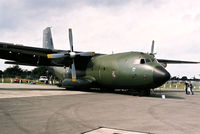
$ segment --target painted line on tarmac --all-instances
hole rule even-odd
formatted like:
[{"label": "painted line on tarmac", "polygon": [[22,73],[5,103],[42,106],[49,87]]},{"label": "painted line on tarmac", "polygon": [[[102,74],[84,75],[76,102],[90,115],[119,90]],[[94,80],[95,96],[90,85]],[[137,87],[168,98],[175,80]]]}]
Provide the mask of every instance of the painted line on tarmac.
[{"label": "painted line on tarmac", "polygon": [[29,97],[33,97],[46,96],[50,96],[65,95],[70,95],[85,94],[90,94],[86,92],[72,91],[21,91],[17,90],[19,91],[13,91],[5,90],[1,91],[0,89],[0,98],[16,98]]},{"label": "painted line on tarmac", "polygon": [[83,134],[150,134],[145,132],[130,131],[123,130],[119,129],[114,129],[110,128],[100,127],[100,128],[90,131],[82,133]]},{"label": "painted line on tarmac", "polygon": [[89,94],[88,92],[74,91],[70,91],[63,89],[65,88],[60,88],[55,86],[45,85],[37,85],[19,84],[4,83],[0,84],[0,98],[15,98],[30,97],[47,96],[65,95],[70,95],[85,94]]}]

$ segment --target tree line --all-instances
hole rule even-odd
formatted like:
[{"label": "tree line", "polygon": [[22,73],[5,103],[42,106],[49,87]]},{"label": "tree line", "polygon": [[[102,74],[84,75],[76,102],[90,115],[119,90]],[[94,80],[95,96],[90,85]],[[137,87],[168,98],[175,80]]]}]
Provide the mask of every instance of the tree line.
[{"label": "tree line", "polygon": [[22,78],[30,78],[37,79],[41,76],[48,76],[46,77],[53,75],[53,72],[51,70],[50,71],[48,67],[43,66],[37,67],[30,71],[26,70],[23,69],[18,66],[20,65],[16,65],[9,67],[4,70],[5,71],[0,70],[0,73],[1,77],[8,78],[17,78],[15,77]]}]

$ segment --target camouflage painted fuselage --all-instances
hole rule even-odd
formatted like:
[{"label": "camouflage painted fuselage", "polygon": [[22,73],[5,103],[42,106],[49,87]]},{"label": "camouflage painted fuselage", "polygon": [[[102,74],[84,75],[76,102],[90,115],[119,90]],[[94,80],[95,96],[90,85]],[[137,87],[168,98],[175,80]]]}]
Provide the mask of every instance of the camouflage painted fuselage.
[{"label": "camouflage painted fuselage", "polygon": [[[72,87],[73,89],[73,86],[78,87],[80,86],[93,87],[119,89],[149,89],[154,88],[160,86],[164,83],[170,78],[170,74],[160,65],[154,57],[154,56],[149,54],[138,52],[126,52],[128,53],[123,53],[107,55],[102,55],[91,58],[90,62],[88,64],[86,69],[84,70],[78,70],[77,73],[77,78],[78,76],[77,82],[70,85],[71,72],[70,69],[63,71],[59,71],[55,69],[57,76],[61,79],[63,79],[63,86],[66,87]],[[63,74],[61,75],[58,74]]]}]

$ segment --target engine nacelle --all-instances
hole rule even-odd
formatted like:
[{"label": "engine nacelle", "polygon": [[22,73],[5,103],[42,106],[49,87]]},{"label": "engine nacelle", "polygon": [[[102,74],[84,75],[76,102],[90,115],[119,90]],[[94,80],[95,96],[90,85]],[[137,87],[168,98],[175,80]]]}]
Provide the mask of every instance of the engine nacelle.
[{"label": "engine nacelle", "polygon": [[78,79],[74,82],[72,82],[72,79],[66,78],[68,79],[64,79],[62,83],[62,87],[67,88],[74,88],[72,89],[77,88],[89,88],[91,84],[91,81],[86,79]]},{"label": "engine nacelle", "polygon": [[163,66],[165,69],[167,67],[167,63],[160,63],[162,67]]}]

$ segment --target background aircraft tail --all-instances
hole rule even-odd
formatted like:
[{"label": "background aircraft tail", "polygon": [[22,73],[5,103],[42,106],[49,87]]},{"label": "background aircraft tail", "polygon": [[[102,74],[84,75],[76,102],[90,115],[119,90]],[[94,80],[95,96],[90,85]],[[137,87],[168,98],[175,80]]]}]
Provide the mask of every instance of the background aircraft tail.
[{"label": "background aircraft tail", "polygon": [[52,37],[51,31],[50,27],[48,27],[44,29],[43,32],[43,48],[54,49]]}]

